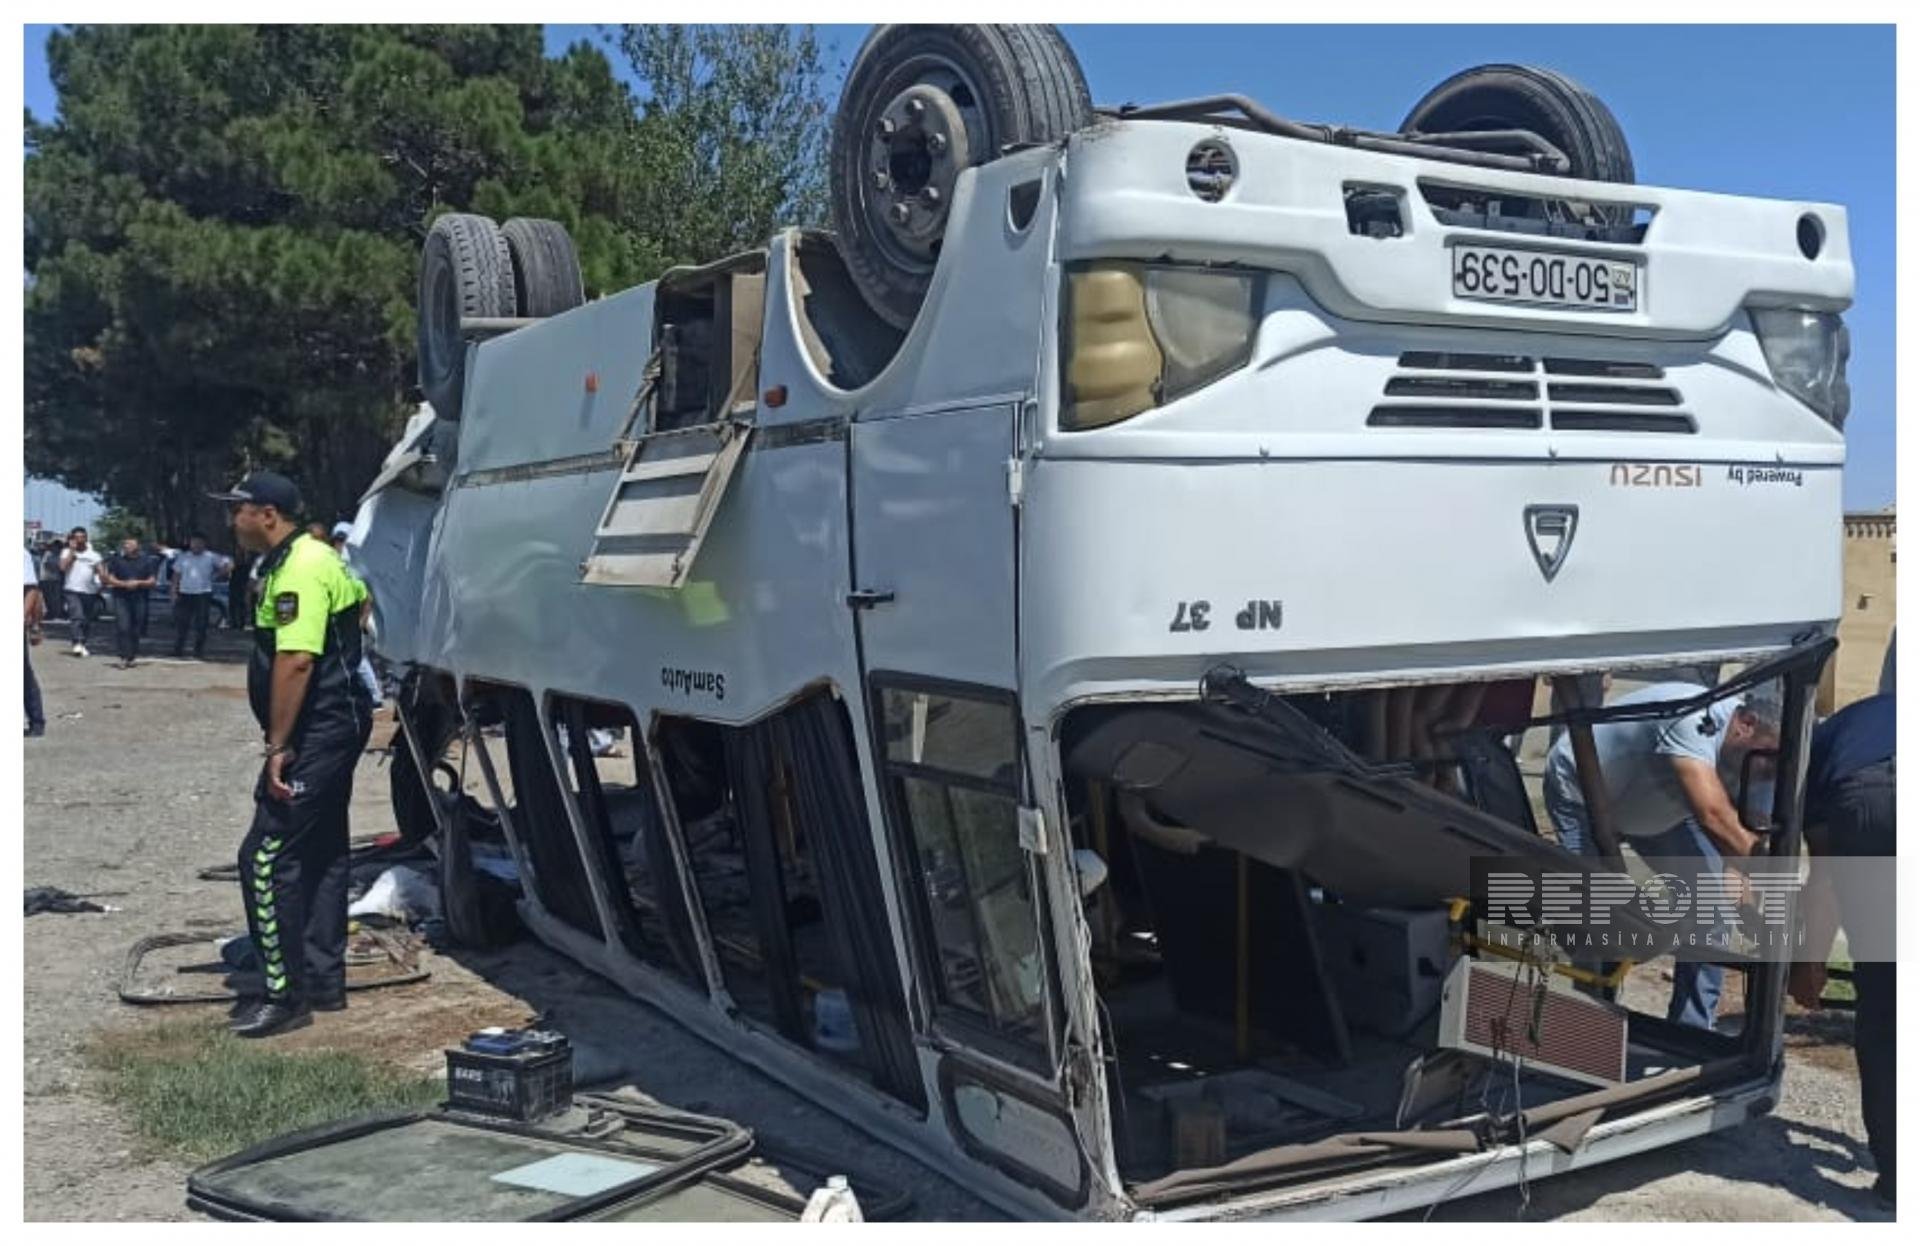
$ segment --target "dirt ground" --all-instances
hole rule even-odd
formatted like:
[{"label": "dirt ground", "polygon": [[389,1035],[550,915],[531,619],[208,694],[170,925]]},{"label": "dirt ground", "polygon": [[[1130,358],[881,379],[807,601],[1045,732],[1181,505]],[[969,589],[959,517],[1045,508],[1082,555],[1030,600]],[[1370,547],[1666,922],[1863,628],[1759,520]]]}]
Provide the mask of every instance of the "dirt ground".
[{"label": "dirt ground", "polygon": [[[115,1108],[100,1099],[78,1053],[89,1034],[102,1027],[148,1024],[186,1008],[138,1009],[119,1003],[114,991],[129,944],[165,930],[242,928],[234,884],[197,880],[197,868],[229,862],[248,823],[257,734],[245,703],[241,643],[230,634],[217,635],[215,660],[203,664],[155,659],[123,673],[104,656],[70,658],[60,624],[34,656],[49,716],[48,735],[25,743],[24,882],[102,895],[114,913],[34,916],[24,923],[24,1213],[29,1220],[174,1220],[194,1218],[183,1206],[185,1169],[144,1152]],[[424,957],[433,977],[418,985],[355,995],[352,1006],[276,1043],[360,1049],[429,1073],[442,1069],[441,1049],[481,1024],[513,1024],[544,1012],[578,1044],[580,1079],[630,1089],[672,1106],[737,1119],[764,1137],[826,1153],[913,1194],[917,1219],[995,1219],[992,1208],[931,1171],[884,1148],[536,943],[523,941],[498,953]],[[1833,1014],[1796,1021],[1782,1106],[1766,1119],[1661,1152],[1534,1184],[1526,1219],[1842,1220],[1888,1218],[1871,1199],[1847,1016]],[[355,837],[392,830],[384,763],[370,754],[360,766],[352,820]],[[1444,1206],[1435,1218],[1505,1220],[1522,1214],[1519,1195],[1506,1191]]]}]

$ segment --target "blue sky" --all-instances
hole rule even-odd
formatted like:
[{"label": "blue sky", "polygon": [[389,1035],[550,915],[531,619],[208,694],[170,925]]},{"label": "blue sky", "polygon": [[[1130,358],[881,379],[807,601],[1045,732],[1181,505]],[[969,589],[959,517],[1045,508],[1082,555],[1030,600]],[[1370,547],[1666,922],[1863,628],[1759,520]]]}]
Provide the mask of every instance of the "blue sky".
[{"label": "blue sky", "polygon": [[[1891,26],[1210,26],[1176,27],[1064,26],[1098,103],[1144,102],[1228,91],[1250,94],[1285,116],[1391,129],[1428,87],[1469,64],[1508,60],[1554,67],[1582,81],[1614,109],[1631,143],[1640,180],[1648,183],[1751,195],[1836,202],[1848,209],[1858,296],[1851,312],[1853,408],[1845,496],[1849,509],[1876,508],[1894,500],[1895,202],[1895,33]],[[25,102],[38,116],[50,115],[53,103],[43,55],[45,27],[27,28]],[[852,58],[865,28],[833,25],[822,29],[836,70]],[[552,51],[595,32],[589,26],[549,26],[546,39]]]}]

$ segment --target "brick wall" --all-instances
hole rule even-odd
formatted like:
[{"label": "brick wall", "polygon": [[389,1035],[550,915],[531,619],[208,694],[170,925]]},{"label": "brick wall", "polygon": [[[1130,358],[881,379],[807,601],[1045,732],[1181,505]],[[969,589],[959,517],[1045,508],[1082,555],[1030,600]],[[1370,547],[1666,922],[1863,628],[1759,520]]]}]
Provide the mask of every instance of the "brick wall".
[{"label": "brick wall", "polygon": [[1820,689],[1818,710],[1824,714],[1876,692],[1886,650],[1896,622],[1896,514],[1890,509],[1884,512],[1855,513],[1844,516],[1844,595],[1838,628],[1839,648]]}]

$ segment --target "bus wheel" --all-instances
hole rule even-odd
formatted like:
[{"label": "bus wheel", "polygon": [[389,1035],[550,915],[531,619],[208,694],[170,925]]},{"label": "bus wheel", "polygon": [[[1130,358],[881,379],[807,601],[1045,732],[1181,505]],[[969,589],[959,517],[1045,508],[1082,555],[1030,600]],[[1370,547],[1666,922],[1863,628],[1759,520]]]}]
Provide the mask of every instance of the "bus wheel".
[{"label": "bus wheel", "polygon": [[513,218],[503,223],[501,231],[510,253],[517,312],[520,317],[550,317],[582,305],[586,298],[576,249],[565,227],[557,221],[534,218]]},{"label": "bus wheel", "polygon": [[516,311],[513,268],[507,242],[492,220],[478,215],[450,213],[436,219],[423,246],[417,306],[418,378],[423,395],[439,417],[458,420],[462,407],[466,345],[459,322],[464,317],[512,317]]},{"label": "bus wheel", "polygon": [[995,159],[1012,146],[1056,141],[1088,122],[1092,104],[1077,60],[1055,27],[1040,25],[881,25],[863,43],[848,74],[834,122],[830,165],[832,216],[844,259],[865,299],[882,319],[901,330],[912,324],[934,271],[960,171]]},{"label": "bus wheel", "polygon": [[1551,69],[1494,63],[1461,71],[1430,90],[1414,107],[1400,126],[1402,132],[1432,134],[1517,129],[1531,130],[1563,151],[1571,163],[1565,177],[1630,184],[1635,176],[1631,153],[1618,121],[1604,103],[1577,82]]}]

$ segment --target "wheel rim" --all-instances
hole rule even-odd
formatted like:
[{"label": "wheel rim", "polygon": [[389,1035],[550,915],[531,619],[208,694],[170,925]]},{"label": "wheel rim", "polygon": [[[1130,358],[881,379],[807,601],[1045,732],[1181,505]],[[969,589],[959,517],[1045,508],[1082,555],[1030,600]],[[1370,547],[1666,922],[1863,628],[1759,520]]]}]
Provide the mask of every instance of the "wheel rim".
[{"label": "wheel rim", "polygon": [[976,77],[958,63],[943,56],[923,55],[905,61],[885,77],[872,98],[879,101],[860,117],[863,158],[856,182],[861,211],[876,242],[892,264],[909,271],[930,272],[936,261],[959,172],[993,152],[996,137]]}]

